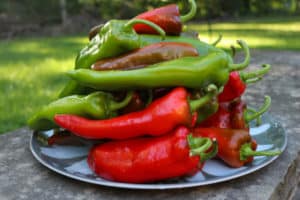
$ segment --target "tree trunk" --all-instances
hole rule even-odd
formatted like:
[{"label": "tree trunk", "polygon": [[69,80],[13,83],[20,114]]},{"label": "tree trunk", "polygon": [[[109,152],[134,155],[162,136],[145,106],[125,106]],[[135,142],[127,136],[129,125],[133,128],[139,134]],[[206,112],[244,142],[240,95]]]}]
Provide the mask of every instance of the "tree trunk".
[{"label": "tree trunk", "polygon": [[59,0],[60,8],[61,18],[62,24],[64,27],[67,23],[67,13],[66,4],[66,0]]}]

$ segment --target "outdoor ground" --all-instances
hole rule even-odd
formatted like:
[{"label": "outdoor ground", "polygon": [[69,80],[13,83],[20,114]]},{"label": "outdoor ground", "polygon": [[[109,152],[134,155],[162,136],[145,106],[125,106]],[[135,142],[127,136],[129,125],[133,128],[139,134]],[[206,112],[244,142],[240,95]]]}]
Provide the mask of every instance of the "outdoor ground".
[{"label": "outdoor ground", "polygon": [[[0,133],[2,133],[25,126],[28,118],[36,111],[56,98],[59,92],[68,79],[63,73],[73,68],[74,60],[78,51],[86,44],[88,40],[85,36],[67,36],[69,37],[16,39],[9,41],[0,41],[0,107]],[[238,39],[243,39],[250,45],[252,53],[259,52],[257,56],[267,56],[272,61],[280,62],[284,67],[284,63],[294,62],[290,60],[286,60],[284,55],[292,51],[300,51],[300,18],[288,18],[286,19],[272,19],[256,20],[231,23],[222,23],[212,24],[213,33],[209,34],[206,24],[191,24],[189,29],[200,32],[200,38],[205,41],[210,42],[217,38],[219,33],[223,35],[223,39],[218,47],[227,48]],[[282,56],[279,60],[272,55],[274,51],[282,51]]]}]

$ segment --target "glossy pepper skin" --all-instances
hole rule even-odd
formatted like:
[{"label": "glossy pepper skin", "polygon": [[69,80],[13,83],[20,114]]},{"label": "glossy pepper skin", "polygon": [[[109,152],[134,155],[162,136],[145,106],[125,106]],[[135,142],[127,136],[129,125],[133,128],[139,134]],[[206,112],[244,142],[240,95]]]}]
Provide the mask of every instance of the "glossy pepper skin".
[{"label": "glossy pepper skin", "polygon": [[232,64],[228,58],[228,55],[224,52],[214,52],[204,57],[186,57],[174,60],[167,61],[149,66],[146,68],[131,70],[96,71],[85,69],[81,69],[70,71],[69,70],[68,75],[82,85],[100,90],[121,90],[133,88],[144,89],[148,89],[160,87],[170,87],[183,86],[189,88],[199,89],[204,88],[209,84],[213,84],[221,88],[227,81],[229,76],[229,72],[238,69],[242,69],[248,66],[249,62],[249,50],[247,46],[242,40],[238,43],[242,46],[246,53],[246,57],[243,63],[236,64]]},{"label": "glossy pepper skin", "polygon": [[130,113],[109,119],[103,120],[91,120],[74,115],[56,115],[54,118],[56,123],[63,128],[68,130],[81,137],[91,139],[101,139],[105,138],[112,139],[123,139],[136,137],[146,135],[157,136],[165,134],[180,125],[183,125],[189,127],[192,125],[192,113],[210,101],[216,94],[217,88],[210,84],[207,95],[198,100],[188,101],[188,93],[184,88],[180,87],[174,89],[165,96],[154,101],[147,107],[143,110]]},{"label": "glossy pepper skin", "polygon": [[225,85],[222,93],[219,94],[218,98],[219,102],[228,102],[238,98],[242,96],[242,95],[245,91],[248,83],[252,83],[261,80],[263,75],[265,75],[270,69],[270,65],[263,65],[263,69],[258,70],[253,72],[240,72],[234,71],[230,73],[228,82]]},{"label": "glossy pepper skin", "polygon": [[236,168],[241,167],[247,164],[252,162],[254,156],[273,156],[277,155],[281,153],[280,151],[255,151],[257,147],[257,143],[250,137],[249,131],[242,129],[233,129],[211,128],[197,128],[193,130],[194,137],[204,137],[213,138],[217,140],[218,146],[218,151],[217,156],[221,159],[228,165]]},{"label": "glossy pepper skin", "polygon": [[132,92],[129,92],[122,102],[116,102],[111,94],[98,91],[90,94],[86,96],[80,95],[74,95],[59,99],[51,103],[43,108],[34,115],[29,119],[28,124],[31,129],[38,130],[47,130],[58,127],[54,122],[54,115],[57,114],[76,114],[76,115],[88,117],[96,119],[103,119],[112,117],[117,115],[117,110],[118,110],[126,106],[130,101],[132,96]]},{"label": "glossy pepper skin", "polygon": [[228,107],[228,104],[230,103],[220,103],[217,112],[210,116],[200,123],[199,123],[197,127],[208,127],[213,128],[211,127],[218,128],[231,128],[231,113]]},{"label": "glossy pepper skin", "polygon": [[[141,47],[142,43],[141,44],[140,36],[133,30],[133,26],[138,23],[144,23],[149,25],[159,32],[159,34],[163,37],[165,36],[165,32],[158,26],[149,21],[138,19],[133,19],[129,21],[127,20],[111,20],[104,25],[96,36],[90,41],[88,45],[81,50],[78,55],[75,62],[75,68],[90,68],[96,61],[101,59],[106,58],[117,56],[121,54]],[[84,89],[75,82],[71,81],[66,86],[61,93],[59,97],[63,97],[78,93],[79,93]],[[79,92],[76,91],[79,90]]]},{"label": "glossy pepper skin", "polygon": [[[109,142],[93,147],[88,156],[88,163],[90,167],[95,173],[101,177],[112,181],[132,183],[146,183],[194,174],[203,167],[203,162],[216,154],[216,145],[213,145],[211,140],[204,138],[194,138],[189,134],[189,130],[184,127],[178,127],[177,129],[163,136],[152,138],[141,138],[126,140]],[[211,152],[203,153],[213,146],[215,150],[211,150]]]},{"label": "glossy pepper skin", "polygon": [[[189,13],[184,16],[180,16],[180,12],[178,6],[175,4],[171,4],[151,10],[143,13],[135,17],[135,18],[148,20],[156,24],[162,28],[168,35],[179,35],[182,31],[182,23],[187,21],[194,17],[196,13],[196,4],[194,0],[189,0],[190,6],[191,4],[191,9]],[[155,30],[148,26],[146,25],[138,24],[134,26],[134,28],[137,33],[146,34],[158,34]]]},{"label": "glossy pepper skin", "polygon": [[138,49],[117,57],[113,58],[104,59],[100,60],[93,64],[91,68],[94,70],[102,70],[127,69],[142,68],[149,65],[165,61],[177,59],[183,57],[187,57],[198,56],[197,50],[191,45],[187,43],[171,42],[158,42],[160,43],[151,44],[142,48]]}]

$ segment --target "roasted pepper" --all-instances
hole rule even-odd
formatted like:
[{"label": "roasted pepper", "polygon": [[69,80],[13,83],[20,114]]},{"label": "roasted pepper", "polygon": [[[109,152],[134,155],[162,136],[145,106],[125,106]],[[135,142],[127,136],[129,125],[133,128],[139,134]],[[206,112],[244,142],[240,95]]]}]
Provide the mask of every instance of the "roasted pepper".
[{"label": "roasted pepper", "polygon": [[55,114],[75,114],[81,116],[89,117],[95,119],[103,119],[112,117],[117,115],[116,111],[126,106],[130,101],[132,96],[132,92],[128,92],[127,96],[120,102],[116,102],[111,94],[98,91],[86,96],[78,95],[74,95],[59,99],[51,103],[43,108],[30,118],[28,122],[29,127],[35,130],[47,130],[58,127],[53,120]]},{"label": "roasted pepper", "polygon": [[[179,8],[176,4],[172,4],[168,5],[148,11],[137,16],[135,18],[148,20],[156,24],[162,28],[168,35],[179,35],[182,31],[182,23],[183,23],[191,19],[195,16],[197,10],[197,6],[194,0],[189,0],[189,1],[191,8],[189,12],[185,15],[184,16],[180,16]],[[134,26],[134,28],[137,33],[148,34],[157,34],[157,32],[152,28],[146,25],[138,24]]]},{"label": "roasted pepper", "polygon": [[196,137],[207,137],[212,139],[216,139],[218,146],[218,151],[217,156],[221,159],[228,165],[236,168],[241,167],[253,161],[253,156],[273,156],[278,155],[282,152],[278,151],[255,151],[257,147],[257,144],[254,139],[251,138],[249,131],[242,129],[232,129],[210,128],[197,128],[193,130],[193,135]]},{"label": "roasted pepper", "polygon": [[118,90],[138,88],[142,89],[162,87],[172,87],[181,86],[198,89],[207,87],[208,84],[214,84],[218,87],[222,87],[228,80],[230,70],[231,71],[239,70],[245,68],[249,63],[249,50],[246,44],[242,41],[238,41],[246,53],[245,62],[238,64],[231,64],[227,54],[223,52],[214,52],[204,57],[186,57],[151,65],[146,68],[124,71],[125,70],[102,71],[97,71],[86,69],[81,69],[70,71],[69,70],[68,75],[79,83],[85,86],[101,90]]},{"label": "roasted pepper", "polygon": [[263,69],[258,70],[251,72],[239,72],[235,71],[230,73],[228,82],[225,85],[222,93],[219,94],[218,98],[219,102],[226,102],[233,101],[233,100],[242,96],[246,89],[246,84],[255,82],[261,80],[262,76],[269,72],[270,68],[270,65],[263,65]]},{"label": "roasted pepper", "polygon": [[187,43],[171,42],[158,42],[160,43],[155,43],[144,47],[114,58],[103,59],[98,61],[90,67],[95,70],[104,70],[125,69],[132,69],[145,67],[145,66],[165,61],[176,59],[183,57],[187,57],[198,56],[197,50],[191,45]]},{"label": "roasted pepper", "polygon": [[74,115],[56,115],[54,118],[55,122],[60,126],[68,130],[81,137],[91,139],[101,139],[105,138],[114,139],[123,139],[136,137],[144,135],[158,136],[159,135],[165,134],[175,128],[179,125],[183,125],[191,127],[192,123],[192,114],[201,107],[209,102],[214,97],[217,95],[217,88],[213,85],[209,85],[207,89],[207,94],[201,98],[196,100],[188,101],[188,93],[184,88],[180,87],[174,89],[166,95],[154,101],[147,107],[143,110],[130,113],[109,119],[103,120],[92,120]]},{"label": "roasted pepper", "polygon": [[162,180],[189,175],[193,175],[201,169],[205,161],[215,156],[217,152],[217,147],[216,143],[209,139],[200,137],[196,138],[192,136],[187,128],[183,127],[178,127],[177,129],[163,136],[152,138],[140,138],[121,141],[114,141],[105,143],[92,148],[88,156],[88,164],[93,171],[102,178],[114,181],[132,183],[144,183]]}]

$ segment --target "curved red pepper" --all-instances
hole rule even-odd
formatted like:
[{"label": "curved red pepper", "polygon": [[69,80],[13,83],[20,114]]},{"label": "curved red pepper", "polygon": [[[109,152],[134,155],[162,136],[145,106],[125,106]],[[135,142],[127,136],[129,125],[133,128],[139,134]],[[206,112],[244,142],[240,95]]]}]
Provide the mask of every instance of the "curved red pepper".
[{"label": "curved red pepper", "polygon": [[[147,12],[145,12],[135,17],[136,18],[147,20],[152,22],[156,24],[162,28],[168,35],[179,35],[182,31],[182,22],[184,22],[190,20],[196,13],[196,5],[194,1],[195,0],[189,0],[191,6],[191,10],[188,14],[184,16],[180,16],[180,12],[178,7],[176,4],[172,4],[157,8]],[[146,25],[142,24],[138,24],[134,26],[134,28],[137,33],[146,34],[157,34],[157,32],[152,28]]]},{"label": "curved red pepper", "polygon": [[[194,138],[189,134],[189,130],[184,127],[179,127],[173,132],[163,136],[152,138],[141,138],[126,140],[108,142],[97,146],[91,149],[88,158],[88,163],[91,169],[98,175],[103,178],[114,181],[133,183],[142,183],[155,181],[187,175],[191,175],[197,172],[203,165],[203,161],[216,155],[216,146],[209,138]],[[203,153],[210,149],[211,152]],[[211,148],[213,144],[213,149]]]},{"label": "curved red pepper", "polygon": [[249,131],[242,129],[232,129],[210,128],[197,128],[193,130],[194,136],[199,137],[204,137],[213,138],[217,140],[218,146],[218,151],[217,156],[221,159],[227,164],[232,167],[237,167],[235,168],[241,167],[253,161],[253,156],[272,156],[277,155],[281,153],[280,151],[255,151],[257,147],[257,143],[250,137]]},{"label": "curved red pepper", "polygon": [[219,94],[218,99],[219,102],[227,102],[232,101],[237,98],[241,97],[244,92],[245,92],[247,85],[247,83],[252,83],[261,80],[263,75],[264,75],[269,72],[270,68],[270,65],[263,65],[263,69],[258,70],[251,72],[236,72],[238,71],[231,72],[228,81],[225,85],[223,91]]},{"label": "curved red pepper", "polygon": [[191,127],[192,123],[192,113],[207,103],[216,95],[217,89],[214,85],[209,85],[207,95],[197,100],[188,101],[188,94],[185,88],[181,87],[176,88],[166,95],[152,102],[148,107],[143,110],[104,120],[91,120],[81,117],[73,115],[56,115],[54,118],[55,122],[60,126],[83,138],[96,139],[110,138],[111,139],[122,139],[135,137],[143,135],[149,135],[156,136],[164,134],[172,130],[179,125],[183,125]]}]

